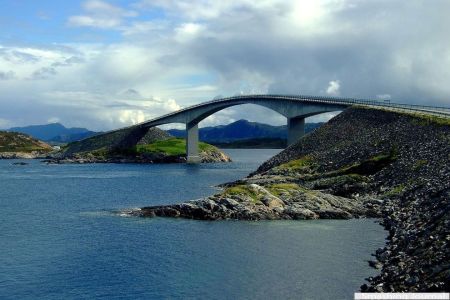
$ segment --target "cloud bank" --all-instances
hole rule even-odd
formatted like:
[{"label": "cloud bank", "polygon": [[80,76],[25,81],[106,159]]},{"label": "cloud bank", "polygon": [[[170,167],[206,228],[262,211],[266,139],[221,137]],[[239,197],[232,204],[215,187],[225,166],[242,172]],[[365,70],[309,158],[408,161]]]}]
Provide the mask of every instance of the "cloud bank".
[{"label": "cloud bank", "polygon": [[[190,105],[220,96],[253,93],[309,94],[388,99],[400,102],[450,106],[450,42],[449,36],[450,20],[446,15],[450,8],[450,2],[444,0],[428,1],[373,1],[339,0],[307,1],[300,0],[224,1],[201,0],[197,1],[172,0],[162,1],[140,1],[121,6],[98,0],[80,2],[80,13],[66,16],[63,26],[65,31],[79,30],[104,35],[106,39],[96,43],[80,38],[62,43],[44,45],[0,44],[0,116],[2,126],[45,122],[56,118],[71,126],[86,126],[96,130],[104,130],[136,123]],[[282,117],[263,108],[233,107],[208,118],[201,125],[222,124],[243,118],[280,124],[286,122]],[[114,39],[107,38],[113,33]]]}]

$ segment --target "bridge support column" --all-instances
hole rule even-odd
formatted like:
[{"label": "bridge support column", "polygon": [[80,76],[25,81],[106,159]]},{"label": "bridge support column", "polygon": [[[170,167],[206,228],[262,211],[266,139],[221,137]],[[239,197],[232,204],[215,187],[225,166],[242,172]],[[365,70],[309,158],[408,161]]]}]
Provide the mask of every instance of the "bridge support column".
[{"label": "bridge support column", "polygon": [[287,122],[288,132],[288,137],[287,142],[288,146],[292,145],[293,144],[299,140],[305,133],[305,118],[303,117],[296,117],[294,118],[288,118]]},{"label": "bridge support column", "polygon": [[187,163],[200,163],[201,161],[199,154],[198,147],[199,136],[198,129],[198,123],[192,123],[192,122],[186,124],[186,155]]}]

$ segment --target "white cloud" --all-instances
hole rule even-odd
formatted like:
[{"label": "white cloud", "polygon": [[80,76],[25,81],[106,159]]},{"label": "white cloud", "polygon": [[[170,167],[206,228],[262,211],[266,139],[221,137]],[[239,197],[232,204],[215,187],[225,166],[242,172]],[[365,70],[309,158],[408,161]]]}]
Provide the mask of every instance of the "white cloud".
[{"label": "white cloud", "polygon": [[120,25],[122,21],[120,18],[112,18],[112,19],[100,17],[83,15],[80,15],[76,16],[71,16],[68,21],[69,26],[89,27],[108,28],[116,27]]},{"label": "white cloud", "polygon": [[88,0],[82,5],[86,13],[85,15],[80,15],[70,16],[68,19],[68,25],[78,27],[94,27],[106,29],[107,28],[113,28],[117,27],[122,24],[124,18],[133,17],[137,17],[137,12],[131,10],[127,10],[117,6],[112,5],[104,1],[96,0]]},{"label": "white cloud", "polygon": [[339,80],[334,80],[330,81],[328,86],[326,90],[326,94],[332,96],[338,96],[340,93],[340,84]]}]

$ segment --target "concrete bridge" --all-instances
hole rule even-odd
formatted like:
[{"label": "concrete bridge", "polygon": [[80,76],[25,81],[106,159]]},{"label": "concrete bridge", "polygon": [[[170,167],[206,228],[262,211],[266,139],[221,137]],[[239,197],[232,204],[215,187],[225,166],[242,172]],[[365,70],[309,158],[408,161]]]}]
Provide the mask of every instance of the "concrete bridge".
[{"label": "concrete bridge", "polygon": [[256,104],[270,109],[286,117],[288,130],[288,145],[292,144],[301,138],[304,134],[304,130],[305,118],[323,113],[343,110],[354,105],[385,107],[391,109],[402,109],[425,112],[432,114],[443,114],[450,117],[450,109],[424,106],[397,104],[384,101],[380,101],[348,98],[324,97],[315,96],[261,95],[243,95],[214,100],[189,107],[180,110],[139,124],[133,127],[144,129],[170,123],[182,123],[186,125],[186,148],[187,162],[192,163],[200,162],[198,147],[198,125],[200,121],[217,112],[226,108],[238,105],[247,104]]}]

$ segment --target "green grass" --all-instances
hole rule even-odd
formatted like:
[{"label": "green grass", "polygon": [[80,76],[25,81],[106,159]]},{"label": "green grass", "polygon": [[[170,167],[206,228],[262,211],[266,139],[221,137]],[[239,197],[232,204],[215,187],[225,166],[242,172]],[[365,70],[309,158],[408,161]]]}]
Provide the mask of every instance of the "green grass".
[{"label": "green grass", "polygon": [[222,194],[224,196],[235,196],[244,195],[250,197],[253,201],[254,203],[259,202],[258,195],[258,194],[251,189],[246,185],[234,185],[236,186],[229,187],[224,190]]},{"label": "green grass", "polygon": [[[141,145],[137,145],[131,150],[138,154],[149,153],[163,153],[167,155],[173,156],[186,155],[186,143],[185,139],[179,138],[169,138],[171,139],[157,141],[153,143],[149,144]],[[199,149],[202,153],[203,151],[207,152],[217,149],[213,146],[199,141]]]},{"label": "green grass", "polygon": [[413,124],[420,125],[428,125],[435,124],[445,126],[450,126],[450,118],[441,117],[433,115],[419,114],[410,114],[416,118],[412,120]]},{"label": "green grass", "polygon": [[266,187],[269,192],[278,197],[284,193],[288,192],[289,193],[293,191],[305,190],[305,189],[294,183],[279,183],[275,184],[272,184]]},{"label": "green grass", "polygon": [[356,163],[349,166],[344,167],[338,171],[334,172],[337,175],[348,175],[352,174],[353,176],[358,175],[369,175],[374,174],[393,162],[398,159],[398,149],[395,145],[388,153],[382,153],[365,160],[359,163]]},{"label": "green grass", "polygon": [[417,171],[418,170],[425,165],[428,164],[428,160],[421,159],[423,160],[418,160],[414,163],[413,168],[413,170]]},{"label": "green grass", "polygon": [[372,107],[358,106],[354,106],[363,109],[374,109],[406,115],[413,117],[414,119],[411,120],[412,123],[418,125],[426,125],[435,124],[445,126],[450,126],[450,117],[447,117],[429,114],[419,111],[402,111],[390,109],[379,107]]},{"label": "green grass", "polygon": [[384,197],[388,197],[397,196],[404,192],[406,185],[404,184],[400,184],[383,194]]},{"label": "green grass", "polygon": [[290,161],[286,163],[280,165],[275,168],[277,170],[288,170],[299,171],[303,170],[307,167],[311,166],[313,164],[313,160],[310,156],[306,155],[298,159]]}]

